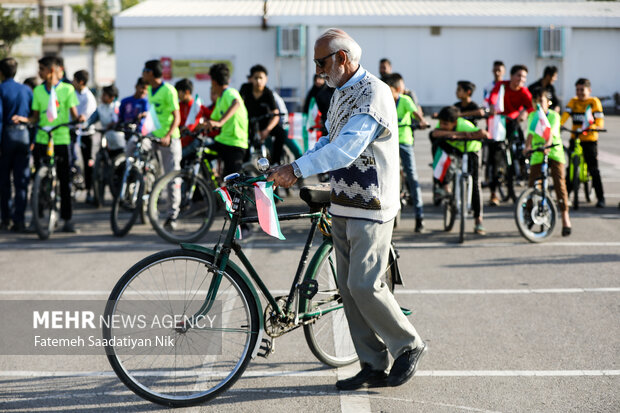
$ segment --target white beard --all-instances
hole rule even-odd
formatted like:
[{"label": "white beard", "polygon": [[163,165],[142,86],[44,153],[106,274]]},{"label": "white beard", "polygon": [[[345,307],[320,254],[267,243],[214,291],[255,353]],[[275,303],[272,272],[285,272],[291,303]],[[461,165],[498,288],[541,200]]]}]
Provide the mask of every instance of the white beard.
[{"label": "white beard", "polygon": [[337,88],[339,85],[345,73],[344,68],[343,66],[337,66],[339,67],[335,67],[326,75],[325,80],[328,86],[332,88]]}]

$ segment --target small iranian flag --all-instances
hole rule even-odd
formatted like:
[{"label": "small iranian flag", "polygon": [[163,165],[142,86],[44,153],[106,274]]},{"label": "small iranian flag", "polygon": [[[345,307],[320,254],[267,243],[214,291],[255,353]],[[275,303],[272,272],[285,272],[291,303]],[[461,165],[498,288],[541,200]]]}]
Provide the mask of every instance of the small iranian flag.
[{"label": "small iranian flag", "polygon": [[551,137],[551,126],[545,114],[540,105],[538,105],[536,115],[535,128],[534,132],[540,136],[544,138],[545,142],[548,143]]},{"label": "small iranian flag", "polygon": [[588,105],[585,111],[584,115],[584,119],[582,123],[581,131],[582,131],[584,135],[587,135],[588,131],[587,131],[594,122],[594,117],[593,117],[591,105]]},{"label": "small iranian flag", "polygon": [[46,111],[46,116],[49,122],[52,122],[58,118],[58,113],[57,108],[59,107],[59,103],[56,94],[55,87],[52,87],[51,90]]},{"label": "small iranian flag", "polygon": [[[232,217],[231,213],[235,211],[233,208],[232,200],[229,192],[226,187],[216,188],[215,192],[221,197],[221,198],[225,205],[226,210]],[[242,239],[240,227],[238,225],[235,236],[238,239]]]},{"label": "small iranian flag", "polygon": [[259,223],[264,232],[272,236],[281,240],[286,239],[281,232],[278,217],[275,206],[273,191],[273,182],[258,182],[254,184],[255,186],[255,199]]},{"label": "small iranian flag", "polygon": [[196,118],[200,112],[200,111],[202,104],[200,97],[196,94],[192,105],[187,116],[186,121],[184,126],[190,126],[194,124],[196,122]]},{"label": "small iranian flag", "polygon": [[447,153],[440,148],[438,148],[435,154],[433,165],[433,176],[441,182],[443,182],[448,169],[451,163],[451,159]]},{"label": "small iranian flag", "polygon": [[319,110],[318,105],[315,98],[311,98],[307,114],[305,114],[305,127],[303,132],[304,146],[305,151],[312,149],[321,136],[321,130],[320,126],[321,122],[321,113]]},{"label": "small iranian flag", "polygon": [[155,110],[154,105],[150,104],[143,126],[142,131],[143,134],[147,134],[152,132],[161,128],[161,125],[158,118]]}]

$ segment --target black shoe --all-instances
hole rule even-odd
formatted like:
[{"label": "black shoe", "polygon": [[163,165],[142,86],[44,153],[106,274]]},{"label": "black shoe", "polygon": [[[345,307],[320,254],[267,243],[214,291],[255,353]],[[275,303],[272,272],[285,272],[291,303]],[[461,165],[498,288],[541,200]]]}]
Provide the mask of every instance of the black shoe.
[{"label": "black shoe", "polygon": [[78,231],[75,227],[71,221],[65,221],[65,222],[62,228],[62,232],[69,233],[78,233]]},{"label": "black shoe", "polygon": [[337,381],[335,386],[340,390],[356,390],[365,386],[372,387],[381,387],[386,385],[388,375],[384,371],[378,370],[374,370],[368,365],[364,365],[361,371],[354,376],[350,378]]},{"label": "black shoe", "polygon": [[18,233],[24,233],[26,232],[26,228],[24,223],[22,222],[16,222],[18,223],[14,223],[12,227],[10,229],[11,232]]},{"label": "black shoe", "polygon": [[7,222],[3,222],[1,223],[0,224],[0,231],[8,231],[9,229],[9,223]]},{"label": "black shoe", "polygon": [[389,386],[399,386],[407,382],[415,373],[419,361],[426,351],[427,347],[424,341],[420,346],[415,349],[406,351],[395,360],[388,377],[387,382]]},{"label": "black shoe", "polygon": [[570,236],[571,234],[571,227],[563,227],[562,230],[562,236],[565,237]]},{"label": "black shoe", "polygon": [[423,219],[421,218],[416,218],[416,225],[414,230],[416,233],[420,233],[424,232],[425,226],[424,228]]},{"label": "black shoe", "polygon": [[601,199],[602,200],[598,200],[598,202],[596,204],[596,208],[604,208],[605,206],[605,201]]}]

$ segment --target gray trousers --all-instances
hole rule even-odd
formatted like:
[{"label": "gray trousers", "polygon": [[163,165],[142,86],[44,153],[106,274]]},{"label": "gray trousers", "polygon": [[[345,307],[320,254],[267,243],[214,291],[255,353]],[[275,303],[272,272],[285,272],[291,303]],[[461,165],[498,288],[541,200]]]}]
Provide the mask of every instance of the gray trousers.
[{"label": "gray trousers", "polygon": [[[180,139],[171,139],[171,144],[167,147],[162,146],[157,144],[153,145],[153,150],[159,153],[159,158],[160,158],[164,174],[174,171],[180,170],[180,166],[182,154],[182,147]],[[171,181],[167,189],[170,202],[170,207],[168,213],[168,217],[176,219],[179,213],[179,207],[181,199],[181,180],[177,178]],[[132,139],[127,142],[125,150],[127,155],[132,155],[135,150],[136,144],[136,140]],[[143,145],[149,145],[151,141],[145,140]]]},{"label": "gray trousers", "polygon": [[333,217],[332,222],[332,235],[336,253],[338,281],[340,292],[354,345],[362,365],[367,364],[375,370],[386,370],[390,365],[389,354],[396,358],[406,351],[417,347],[422,341],[415,329],[402,312],[397,302],[385,283],[380,280],[388,266],[389,250],[393,227],[393,221],[381,224],[367,220]]}]

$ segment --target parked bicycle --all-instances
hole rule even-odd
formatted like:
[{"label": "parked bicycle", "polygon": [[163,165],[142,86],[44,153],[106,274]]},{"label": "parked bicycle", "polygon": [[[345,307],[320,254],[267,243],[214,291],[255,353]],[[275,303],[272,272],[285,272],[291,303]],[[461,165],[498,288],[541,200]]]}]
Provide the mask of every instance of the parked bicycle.
[{"label": "parked bicycle", "polygon": [[93,171],[93,179],[94,205],[98,207],[104,205],[105,199],[106,187],[108,187],[113,198],[117,196],[120,190],[121,183],[125,167],[125,161],[126,157],[124,151],[126,142],[123,131],[111,130],[102,130],[98,129],[97,132],[101,133],[100,148],[95,156]]},{"label": "parked bicycle", "polygon": [[[302,327],[311,352],[326,365],[337,367],[354,363],[358,358],[350,335],[338,289],[335,256],[330,232],[329,191],[313,188],[302,188],[301,195],[310,208],[310,212],[278,215],[280,220],[310,219],[311,226],[288,296],[273,296],[235,239],[236,228],[243,222],[257,222],[257,217],[243,217],[243,211],[254,183],[266,180],[265,175],[254,178],[232,174],[225,178],[225,184],[231,196],[232,213],[226,220],[218,242],[213,249],[191,244],[181,244],[181,249],[164,251],[150,256],[137,263],[122,276],[111,293],[105,311],[106,318],[136,314],[146,308],[162,308],[172,318],[184,320],[162,330],[131,331],[104,325],[103,336],[109,344],[106,349],[110,364],[123,383],[136,394],[153,402],[172,407],[191,406],[211,400],[231,387],[256,355],[266,357],[275,351],[275,338]],[[174,339],[174,348],[153,347],[140,354],[130,354],[112,339],[120,334],[139,334],[144,338],[167,335]],[[398,277],[396,257],[393,253],[391,264],[386,270],[383,280],[391,290]],[[307,265],[309,255],[317,229],[323,234],[323,240]],[[218,323],[196,327],[196,321],[206,318]],[[233,250],[246,272],[230,259]],[[258,291],[266,298],[267,304],[263,311]]]},{"label": "parked bicycle", "polygon": [[110,217],[112,230],[115,236],[125,236],[136,222],[139,216],[143,223],[147,223],[147,199],[160,170],[159,162],[152,148],[152,144],[158,144],[159,140],[149,135],[143,135],[138,132],[136,124],[126,124],[124,129],[127,137],[136,139],[133,154],[126,157],[119,193],[114,198]]},{"label": "parked bicycle", "polygon": [[568,173],[568,188],[573,194],[572,206],[574,210],[579,210],[579,190],[582,185],[586,203],[591,203],[593,189],[592,178],[588,170],[583,153],[581,142],[579,137],[582,133],[590,131],[595,132],[606,132],[606,129],[598,129],[588,128],[584,130],[574,130],[562,127],[561,130],[569,132],[574,136],[574,146],[571,153],[570,148],[565,148],[569,154]]},{"label": "parked bicycle", "polygon": [[544,156],[541,166],[541,175],[536,180],[533,187],[529,188],[522,192],[516,202],[514,214],[517,227],[521,235],[529,241],[535,243],[542,242],[551,237],[555,228],[558,217],[558,211],[554,200],[550,197],[548,181],[549,177],[548,162],[548,156],[545,151],[557,145],[551,145],[545,146],[530,150],[526,153],[528,158],[535,152],[542,152]]},{"label": "parked bicycle", "polygon": [[[208,231],[212,224],[217,205],[213,191],[220,186],[212,167],[210,159],[218,154],[208,147],[210,139],[202,132],[195,132],[190,134],[200,142],[193,157],[189,159],[180,171],[172,171],[161,177],[154,183],[148,204],[148,217],[157,234],[170,243],[195,242],[202,238]],[[172,185],[180,186],[180,198],[179,213],[173,224],[166,225],[171,207],[170,191]]]},{"label": "parked bicycle", "polygon": [[495,177],[500,200],[503,202],[510,200],[515,201],[517,198],[515,190],[516,181],[527,182],[529,174],[529,161],[523,154],[524,143],[515,132],[515,136],[507,136],[506,139],[498,143],[498,149],[495,153],[495,167],[491,172]]},{"label": "parked bicycle", "polygon": [[444,230],[448,232],[451,231],[458,215],[460,220],[458,242],[463,244],[464,240],[465,224],[466,216],[472,213],[472,204],[473,182],[472,174],[469,168],[469,142],[476,141],[483,141],[483,139],[475,139],[471,138],[465,139],[433,138],[437,140],[448,140],[460,142],[464,142],[464,150],[461,157],[449,155],[456,166],[454,176],[450,181],[450,189],[442,198],[440,202],[443,214],[443,220]]},{"label": "parked bicycle", "polygon": [[42,157],[40,166],[34,178],[32,190],[31,204],[33,221],[35,230],[39,238],[43,240],[48,239],[55,230],[60,217],[60,182],[56,167],[54,153],[54,146],[52,132],[58,128],[76,125],[76,121],[65,123],[50,127],[38,127],[38,129],[43,131],[47,134],[49,139],[46,154]]}]

